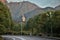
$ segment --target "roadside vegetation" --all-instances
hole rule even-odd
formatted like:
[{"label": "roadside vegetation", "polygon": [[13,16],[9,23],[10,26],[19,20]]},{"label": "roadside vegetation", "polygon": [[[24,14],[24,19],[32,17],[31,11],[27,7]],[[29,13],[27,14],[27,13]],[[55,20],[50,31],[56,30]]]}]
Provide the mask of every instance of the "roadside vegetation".
[{"label": "roadside vegetation", "polygon": [[4,40],[3,39],[0,35],[0,40]]}]

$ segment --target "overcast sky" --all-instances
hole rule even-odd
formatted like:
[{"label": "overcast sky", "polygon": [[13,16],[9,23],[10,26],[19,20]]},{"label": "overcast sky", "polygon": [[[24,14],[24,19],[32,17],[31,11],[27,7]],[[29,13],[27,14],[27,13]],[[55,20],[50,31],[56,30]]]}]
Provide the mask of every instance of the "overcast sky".
[{"label": "overcast sky", "polygon": [[[60,5],[60,0],[25,0],[24,1],[28,1],[34,3],[40,7],[44,8],[45,7],[54,7]],[[8,0],[8,2],[13,2],[11,1],[16,2],[16,1],[19,2],[23,1],[23,0]]]}]

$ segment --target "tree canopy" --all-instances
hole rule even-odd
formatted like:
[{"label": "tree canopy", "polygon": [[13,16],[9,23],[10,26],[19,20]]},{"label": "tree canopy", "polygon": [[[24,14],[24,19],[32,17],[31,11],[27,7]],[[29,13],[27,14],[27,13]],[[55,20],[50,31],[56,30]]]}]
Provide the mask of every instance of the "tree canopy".
[{"label": "tree canopy", "polygon": [[[60,32],[60,24],[59,26],[60,22],[60,10],[56,10],[58,11],[48,11],[44,13],[42,13],[34,17],[29,19],[27,23],[27,24],[29,28],[30,29],[35,28],[36,33],[48,34],[47,35],[49,34],[50,36],[51,34],[51,33],[55,35],[60,34],[59,30]],[[37,31],[36,32],[36,30],[37,30]]]},{"label": "tree canopy", "polygon": [[7,30],[10,26],[11,28],[11,23],[12,19],[11,21],[11,15],[9,10],[7,6],[1,2],[0,3],[0,32]]}]

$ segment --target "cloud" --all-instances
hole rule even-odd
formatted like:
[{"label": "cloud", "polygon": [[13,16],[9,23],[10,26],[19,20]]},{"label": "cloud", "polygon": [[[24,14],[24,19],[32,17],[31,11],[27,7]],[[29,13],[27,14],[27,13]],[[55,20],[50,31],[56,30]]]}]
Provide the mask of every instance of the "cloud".
[{"label": "cloud", "polygon": [[9,2],[17,2],[26,1],[28,0],[6,0]]}]

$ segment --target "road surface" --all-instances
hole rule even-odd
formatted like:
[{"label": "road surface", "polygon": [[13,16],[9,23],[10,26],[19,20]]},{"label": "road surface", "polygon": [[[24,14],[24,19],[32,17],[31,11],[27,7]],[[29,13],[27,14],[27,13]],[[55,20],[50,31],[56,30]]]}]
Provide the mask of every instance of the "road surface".
[{"label": "road surface", "polygon": [[56,39],[51,39],[39,37],[31,36],[1,36],[4,37],[4,40],[54,40]]}]

